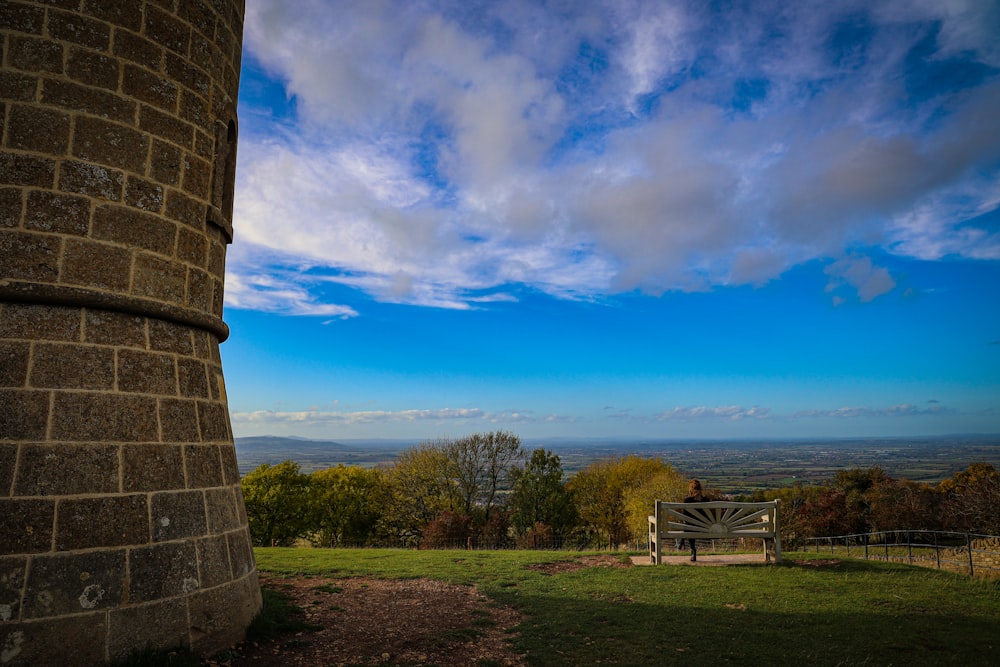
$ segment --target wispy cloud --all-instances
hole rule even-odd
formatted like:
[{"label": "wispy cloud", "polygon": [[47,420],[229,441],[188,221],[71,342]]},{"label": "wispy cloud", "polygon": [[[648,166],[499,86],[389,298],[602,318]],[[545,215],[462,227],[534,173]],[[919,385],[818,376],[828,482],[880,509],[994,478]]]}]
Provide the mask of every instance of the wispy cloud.
[{"label": "wispy cloud", "polygon": [[767,419],[772,416],[770,409],[755,406],[750,408],[746,408],[742,406],[717,406],[713,407],[699,406],[673,407],[656,415],[656,419],[660,421],[679,421],[683,422],[704,420],[709,421],[736,421],[748,419]]},{"label": "wispy cloud", "polygon": [[928,406],[920,406],[909,404],[903,404],[887,407],[853,406],[827,410],[812,410],[798,411],[791,415],[794,418],[827,418],[846,419],[900,417],[925,416],[952,414],[953,410],[931,401]]},{"label": "wispy cloud", "polygon": [[[888,269],[871,263],[875,256],[1000,258],[1000,232],[986,219],[1000,208],[1000,84],[995,2],[751,3],[722,13],[695,2],[496,3],[470,11],[464,2],[288,2],[261,0],[247,7],[246,44],[250,57],[283,83],[299,114],[275,132],[251,97],[243,109],[236,224],[227,303],[235,307],[295,313],[353,315],[350,308],[326,303],[324,280],[346,285],[379,300],[447,308],[472,308],[492,299],[511,298],[521,286],[569,300],[630,291],[702,290],[723,285],[767,283],[798,263],[824,261],[837,299],[873,300],[896,286]],[[243,266],[278,275],[275,286]]]},{"label": "wispy cloud", "polygon": [[335,411],[316,409],[309,409],[298,411],[282,411],[264,410],[231,413],[231,418],[234,424],[245,426],[292,424],[303,427],[330,425],[352,426],[357,425],[420,422],[454,422],[480,424],[544,424],[573,422],[575,418],[554,414],[538,414],[529,410],[510,410],[490,412],[475,408],[441,408],[437,409],[411,409],[391,411],[374,410],[358,411]]}]

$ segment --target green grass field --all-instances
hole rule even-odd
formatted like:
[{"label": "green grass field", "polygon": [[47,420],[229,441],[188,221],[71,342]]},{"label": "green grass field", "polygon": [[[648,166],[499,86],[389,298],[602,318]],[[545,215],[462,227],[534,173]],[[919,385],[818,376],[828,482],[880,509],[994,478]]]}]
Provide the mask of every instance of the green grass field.
[{"label": "green grass field", "polygon": [[781,565],[754,564],[723,567],[641,566],[626,568],[601,567],[551,574],[527,566],[576,558],[575,553],[518,551],[500,552],[424,551],[381,549],[344,550],[267,548],[255,550],[259,569],[279,574],[309,574],[339,577],[431,578],[457,584],[474,585],[496,603],[515,606],[525,617],[511,641],[517,651],[526,653],[530,665],[876,665],[1000,665],[1000,581],[985,581],[908,565],[843,559],[830,565],[823,554],[788,553]]}]

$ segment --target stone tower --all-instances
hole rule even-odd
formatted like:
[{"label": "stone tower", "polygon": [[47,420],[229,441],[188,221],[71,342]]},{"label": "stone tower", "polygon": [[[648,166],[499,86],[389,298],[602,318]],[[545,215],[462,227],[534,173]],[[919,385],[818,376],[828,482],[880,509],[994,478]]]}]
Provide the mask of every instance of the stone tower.
[{"label": "stone tower", "polygon": [[238,641],[261,602],[240,487],[219,352],[228,330],[221,318],[226,247],[232,237],[231,219],[237,126],[236,121],[244,0],[0,0],[0,529],[0,665],[100,664],[139,649],[187,646],[206,654]]}]

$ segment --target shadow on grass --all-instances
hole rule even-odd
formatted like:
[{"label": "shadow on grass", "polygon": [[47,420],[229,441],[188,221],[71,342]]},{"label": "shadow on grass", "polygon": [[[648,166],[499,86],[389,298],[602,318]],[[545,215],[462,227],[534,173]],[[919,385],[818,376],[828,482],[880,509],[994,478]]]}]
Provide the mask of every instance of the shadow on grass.
[{"label": "shadow on grass", "polygon": [[[547,577],[545,590],[502,588],[491,593],[496,601],[517,606],[524,615],[515,644],[533,666],[582,664],[657,665],[726,664],[757,665],[936,665],[991,666],[1000,664],[1000,589],[982,589],[974,607],[962,611],[961,589],[969,582],[961,580],[940,604],[919,581],[927,576],[850,560],[808,559],[801,562],[787,561],[778,566],[736,565],[723,568],[645,568],[600,572],[579,573]],[[946,590],[952,580],[942,577]]]}]

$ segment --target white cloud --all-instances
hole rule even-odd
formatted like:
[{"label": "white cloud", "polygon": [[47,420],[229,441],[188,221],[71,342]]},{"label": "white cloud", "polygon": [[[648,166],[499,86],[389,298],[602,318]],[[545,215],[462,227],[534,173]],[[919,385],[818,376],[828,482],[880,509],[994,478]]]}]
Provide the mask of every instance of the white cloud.
[{"label": "white cloud", "polygon": [[309,408],[304,410],[288,411],[261,410],[246,412],[232,412],[231,421],[238,426],[259,428],[270,425],[277,426],[293,424],[297,427],[334,426],[355,426],[360,425],[422,422],[445,423],[455,422],[487,425],[506,424],[544,424],[572,422],[573,418],[556,414],[538,414],[530,410],[518,410],[514,409],[496,412],[488,412],[478,408],[449,408],[425,409],[345,411],[324,410],[316,408]]},{"label": "white cloud", "polygon": [[853,406],[827,410],[823,409],[799,411],[791,415],[794,418],[830,418],[843,419],[901,417],[922,416],[951,414],[952,410],[935,402],[931,402],[929,406],[924,407],[908,404],[903,404],[887,407]]},{"label": "white cloud", "polygon": [[[841,259],[826,267],[825,272],[831,278],[826,291],[832,291],[841,285],[849,285],[857,292],[859,299],[863,302],[871,301],[877,297],[890,291],[895,287],[895,282],[884,267],[876,267],[868,257],[849,256]],[[842,300],[834,303],[840,304]]]},{"label": "white cloud", "polygon": [[[321,286],[329,281],[356,288],[378,300],[463,309],[514,295],[520,285],[562,298],[588,298],[624,291],[702,290],[722,285],[764,284],[801,262],[841,257],[828,268],[832,286],[848,288],[868,302],[895,286],[887,269],[874,266],[868,256],[1000,258],[1000,232],[975,218],[996,209],[1000,194],[1000,81],[988,66],[999,58],[995,34],[982,27],[998,17],[975,2],[841,3],[757,3],[722,15],[695,3],[626,2],[580,3],[561,8],[516,0],[472,11],[463,3],[341,2],[260,0],[247,7],[247,51],[284,83],[301,116],[279,131],[244,113],[235,217],[238,262],[230,260],[229,306],[277,310],[283,297],[296,306],[284,312],[322,311]],[[260,278],[274,270],[281,290]]]},{"label": "white cloud", "polygon": [[656,419],[662,421],[679,421],[683,422],[700,420],[709,421],[738,421],[746,419],[767,419],[772,416],[770,409],[756,406],[748,408],[735,406],[691,406],[675,407],[664,411],[656,415]]}]

